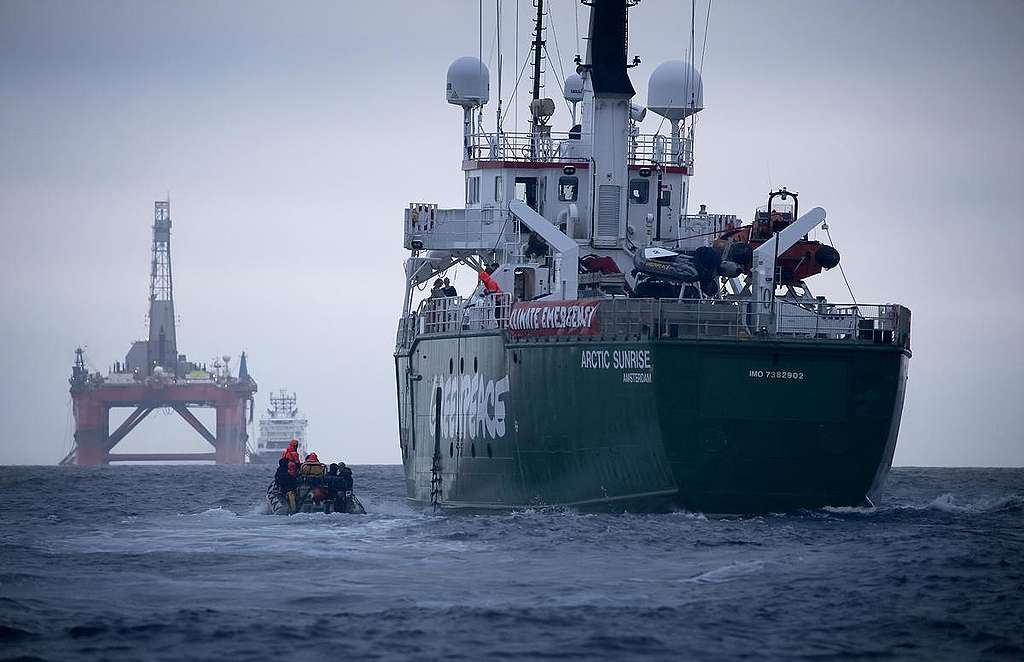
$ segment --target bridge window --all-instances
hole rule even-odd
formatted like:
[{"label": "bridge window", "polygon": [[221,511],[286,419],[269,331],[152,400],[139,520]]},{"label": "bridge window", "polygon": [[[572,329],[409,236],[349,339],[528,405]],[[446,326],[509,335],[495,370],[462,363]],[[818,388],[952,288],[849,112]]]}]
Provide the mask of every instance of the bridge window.
[{"label": "bridge window", "polygon": [[637,179],[630,180],[629,195],[629,199],[632,204],[647,204],[649,200],[649,190],[650,184],[649,180]]},{"label": "bridge window", "polygon": [[494,202],[501,202],[504,196],[503,187],[503,179],[500,175],[494,177]]},{"label": "bridge window", "polygon": [[578,197],[578,177],[563,176],[559,178],[558,189],[558,200],[564,202],[575,202]]},{"label": "bridge window", "polygon": [[469,205],[480,203],[480,176],[475,176],[473,177],[468,177],[466,185],[466,204]]}]

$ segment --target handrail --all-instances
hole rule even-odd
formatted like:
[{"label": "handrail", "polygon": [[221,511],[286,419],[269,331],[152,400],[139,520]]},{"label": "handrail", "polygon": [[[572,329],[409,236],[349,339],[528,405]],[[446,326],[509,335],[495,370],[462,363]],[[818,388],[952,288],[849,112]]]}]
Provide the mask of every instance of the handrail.
[{"label": "handrail", "polygon": [[[601,301],[597,313],[597,333],[580,337],[595,340],[702,339],[791,340],[810,340],[893,345],[910,350],[910,310],[898,304],[847,304],[775,299],[775,327],[760,323],[759,312],[767,302],[739,299],[714,299],[683,301],[663,299],[614,298]],[[481,297],[470,303],[460,297],[435,297],[424,300],[416,311],[400,321],[397,342],[398,347],[409,347],[418,336],[505,329],[514,303],[509,292]],[[525,342],[537,341],[535,337],[516,339]]]},{"label": "handrail", "polygon": [[[480,161],[541,162],[566,162],[577,163],[589,161],[592,154],[592,134],[553,131],[544,133],[514,132],[491,133],[481,132],[469,134],[466,159]],[[691,139],[682,137],[677,139],[678,150],[674,151],[672,138],[661,134],[635,134],[628,137],[628,161],[630,165],[693,166],[693,145]]]}]

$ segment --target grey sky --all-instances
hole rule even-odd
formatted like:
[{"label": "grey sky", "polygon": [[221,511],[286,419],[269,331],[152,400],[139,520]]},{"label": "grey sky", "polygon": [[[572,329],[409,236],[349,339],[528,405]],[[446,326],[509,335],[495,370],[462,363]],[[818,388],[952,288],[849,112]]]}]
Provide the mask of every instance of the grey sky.
[{"label": "grey sky", "polygon": [[[401,210],[411,201],[461,204],[461,112],[444,102],[444,74],[451,59],[478,51],[477,3],[25,2],[0,1],[0,177],[0,418],[4,425],[0,463],[55,463],[70,444],[69,371],[75,345],[86,344],[96,370],[123,358],[131,340],[144,336],[152,201],[171,191],[179,348],[196,361],[247,349],[263,403],[270,389],[296,389],[317,450],[355,462],[399,462],[391,353],[402,290]],[[1016,269],[1020,201],[1017,166],[1024,144],[1024,4],[1017,2],[719,2],[712,10],[704,67],[705,109],[698,128],[692,203],[747,217],[773,184],[799,190],[805,204],[826,206],[831,230],[859,302],[902,302],[914,310],[914,356],[896,463],[924,465],[1024,465],[1024,440],[1017,424],[1024,393],[1018,336],[1024,319]],[[649,72],[662,60],[682,57],[688,41],[689,3],[646,0],[631,13],[630,50],[644,60],[631,74],[643,104]],[[162,447],[182,451],[203,449],[182,422],[159,416],[141,426],[118,450]],[[573,0],[552,0],[558,46],[566,72],[576,49]],[[504,0],[505,93],[514,82],[514,1]],[[816,288],[839,300],[849,299],[838,273],[829,273]],[[493,1],[485,4],[484,58],[493,53]],[[527,53],[529,1],[521,0],[520,60]],[[547,66],[549,94],[558,95],[558,66]],[[698,58],[706,4],[698,3]],[[580,31],[586,31],[586,8],[580,8]],[[555,120],[566,127],[564,105]]]}]

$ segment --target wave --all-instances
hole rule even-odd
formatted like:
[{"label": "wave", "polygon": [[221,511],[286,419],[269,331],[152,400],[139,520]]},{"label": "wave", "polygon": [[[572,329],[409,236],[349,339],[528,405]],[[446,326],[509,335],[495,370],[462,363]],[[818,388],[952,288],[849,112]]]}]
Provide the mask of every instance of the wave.
[{"label": "wave", "polygon": [[1024,495],[1015,493],[997,497],[986,498],[975,502],[965,502],[952,493],[944,493],[928,502],[921,504],[882,505],[878,507],[824,507],[818,510],[825,513],[844,515],[869,515],[905,512],[917,512],[932,511],[958,515],[976,515],[1009,512],[1024,509]]},{"label": "wave", "polygon": [[759,560],[736,562],[697,574],[681,581],[688,583],[723,583],[743,578],[750,575],[758,573],[764,569],[766,562]]},{"label": "wave", "polygon": [[210,508],[199,513],[179,514],[179,517],[192,517],[215,518],[234,518],[238,516],[238,513],[221,507],[216,507],[214,508]]},{"label": "wave", "polygon": [[954,494],[946,493],[936,498],[921,509],[925,509],[957,514],[982,514],[1002,512],[1017,510],[1024,508],[1024,496],[1017,494],[1012,494],[994,498],[986,499],[976,503],[959,503]]},{"label": "wave", "polygon": [[684,510],[675,510],[670,513],[671,515],[697,521],[708,521],[708,517],[703,513]]}]

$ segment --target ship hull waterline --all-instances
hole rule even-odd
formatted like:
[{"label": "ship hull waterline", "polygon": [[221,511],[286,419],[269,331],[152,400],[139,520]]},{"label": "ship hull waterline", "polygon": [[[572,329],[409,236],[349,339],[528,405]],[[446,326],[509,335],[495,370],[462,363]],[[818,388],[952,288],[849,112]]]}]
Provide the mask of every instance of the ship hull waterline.
[{"label": "ship hull waterline", "polygon": [[584,510],[657,511],[680,509],[709,513],[779,512],[805,508],[877,504],[892,462],[905,393],[909,352],[891,344],[755,339],[656,339],[621,341],[558,339],[536,342],[508,342],[503,332],[497,331],[418,338],[408,351],[396,355],[400,437],[408,498],[442,507],[479,509],[566,506]]}]

